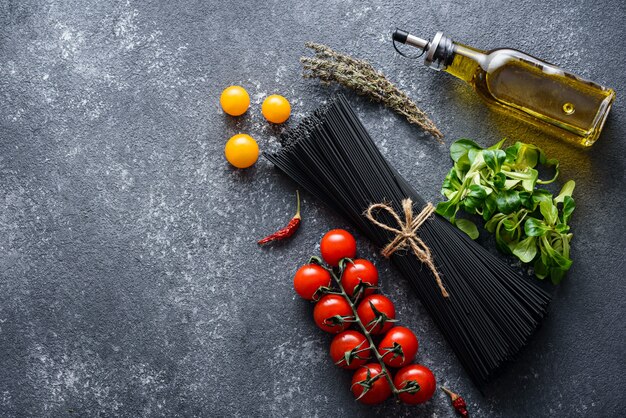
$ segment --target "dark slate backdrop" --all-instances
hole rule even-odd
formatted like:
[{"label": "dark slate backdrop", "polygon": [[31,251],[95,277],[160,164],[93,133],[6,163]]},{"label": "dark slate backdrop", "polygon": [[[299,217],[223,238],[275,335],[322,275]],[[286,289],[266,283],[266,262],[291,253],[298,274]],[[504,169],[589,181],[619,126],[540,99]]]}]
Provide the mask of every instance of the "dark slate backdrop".
[{"label": "dark slate backdrop", "polygon": [[[551,313],[529,348],[482,394],[475,389],[406,282],[362,239],[359,254],[374,259],[382,272],[382,290],[396,302],[399,319],[417,333],[422,344],[418,360],[431,367],[440,381],[465,395],[473,416],[522,417],[622,416],[626,403],[624,396],[624,174],[626,54],[623,29],[626,7],[620,0],[598,1],[432,2],[345,1],[341,2],[26,1],[6,0],[0,3],[0,416],[454,416],[447,398],[439,392],[429,404],[412,409],[389,402],[375,409],[355,404],[349,391],[350,374],[334,368],[327,354],[330,338],[314,328],[310,306],[293,295],[291,278],[297,266],[319,250],[318,240],[326,230],[347,224],[309,195],[303,195],[303,228],[290,243],[260,250],[254,240],[282,225],[292,215],[295,186],[262,158],[254,168],[239,172],[228,166],[221,153],[226,139],[239,131],[253,135],[265,151],[277,147],[277,132],[265,123],[259,111],[263,96],[280,92],[293,104],[292,126],[336,90],[302,78],[299,60],[307,40],[322,42],[372,62],[409,93],[431,116],[447,137],[444,147],[384,108],[347,94],[385,156],[430,200],[439,200],[438,190],[450,164],[446,149],[454,138],[469,137],[486,146],[505,136],[534,142],[562,161],[562,179],[575,178],[577,207],[574,217],[573,268],[563,284],[555,290]],[[616,89],[618,97],[600,141],[590,150],[579,150],[490,112],[469,88],[445,73],[435,73],[394,53],[389,40],[395,25],[427,37],[441,29],[458,41],[482,48],[515,47]],[[247,115],[236,119],[223,115],[217,102],[221,89],[235,83],[247,87],[253,103]]]}]

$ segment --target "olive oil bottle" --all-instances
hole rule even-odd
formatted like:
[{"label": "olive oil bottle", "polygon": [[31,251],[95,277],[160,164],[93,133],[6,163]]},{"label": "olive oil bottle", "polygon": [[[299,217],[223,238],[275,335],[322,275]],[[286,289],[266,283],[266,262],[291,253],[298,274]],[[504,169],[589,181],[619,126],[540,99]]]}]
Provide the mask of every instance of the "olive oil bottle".
[{"label": "olive oil bottle", "polygon": [[560,137],[584,146],[592,146],[598,138],[615,97],[615,91],[570,73],[560,68],[513,49],[499,49],[484,51],[455,42],[438,31],[432,40],[421,39],[401,30],[396,30],[393,35],[394,42],[404,43],[423,50],[425,65],[434,69],[446,71],[471,85],[488,104],[510,115],[517,117]]}]

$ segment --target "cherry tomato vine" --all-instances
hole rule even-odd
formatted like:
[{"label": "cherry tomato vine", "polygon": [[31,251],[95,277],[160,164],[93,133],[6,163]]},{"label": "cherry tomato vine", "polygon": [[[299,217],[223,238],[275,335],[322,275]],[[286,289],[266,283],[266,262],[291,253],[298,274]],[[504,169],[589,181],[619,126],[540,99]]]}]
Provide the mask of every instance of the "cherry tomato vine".
[{"label": "cherry tomato vine", "polygon": [[[367,404],[381,403],[391,395],[409,405],[426,402],[433,396],[436,385],[434,375],[427,367],[412,363],[417,353],[418,345],[417,337],[407,328],[395,326],[395,309],[393,303],[383,295],[374,292],[378,287],[378,272],[370,261],[354,258],[356,254],[356,240],[345,230],[333,230],[325,235],[320,246],[322,257],[311,257],[308,264],[299,269],[293,281],[296,292],[305,299],[317,301],[314,311],[314,320],[320,329],[336,335],[331,344],[331,357],[337,366],[355,371],[352,381],[351,390],[360,402]],[[378,334],[385,334],[378,346],[374,340]],[[394,377],[388,367],[401,368]],[[358,325],[359,331],[348,330],[354,324]],[[368,363],[372,354],[377,363]]]}]

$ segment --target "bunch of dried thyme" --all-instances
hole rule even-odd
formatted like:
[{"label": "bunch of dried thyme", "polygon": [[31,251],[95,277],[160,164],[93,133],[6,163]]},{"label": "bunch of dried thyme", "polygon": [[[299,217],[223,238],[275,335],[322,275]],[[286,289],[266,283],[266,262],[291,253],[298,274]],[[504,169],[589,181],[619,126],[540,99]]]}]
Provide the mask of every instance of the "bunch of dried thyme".
[{"label": "bunch of dried thyme", "polygon": [[359,94],[381,103],[403,116],[411,123],[418,125],[428,132],[439,141],[442,142],[443,135],[425,113],[401,90],[386,78],[382,72],[378,71],[369,63],[335,51],[329,47],[321,44],[306,42],[306,46],[315,52],[315,57],[302,57],[301,61],[304,68],[304,78],[317,78],[326,84],[337,83],[354,90]]}]

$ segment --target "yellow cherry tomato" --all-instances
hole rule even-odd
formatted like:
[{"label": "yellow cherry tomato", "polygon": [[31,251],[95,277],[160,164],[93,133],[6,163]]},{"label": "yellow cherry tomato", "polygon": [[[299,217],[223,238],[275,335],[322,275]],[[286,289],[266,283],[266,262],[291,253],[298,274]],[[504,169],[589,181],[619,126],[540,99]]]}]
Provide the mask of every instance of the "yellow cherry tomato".
[{"label": "yellow cherry tomato", "polygon": [[224,150],[227,161],[234,166],[238,168],[246,168],[252,166],[257,161],[259,153],[259,148],[257,142],[250,136],[246,134],[238,134],[231,137],[227,142]]},{"label": "yellow cherry tomato", "polygon": [[220,104],[225,113],[234,116],[239,116],[246,112],[250,104],[250,98],[246,90],[240,86],[230,86],[223,90],[220,99]]},{"label": "yellow cherry tomato", "polygon": [[262,113],[265,118],[270,122],[279,124],[284,122],[290,117],[291,107],[287,99],[282,96],[278,95],[269,95],[264,101],[262,105]]}]

